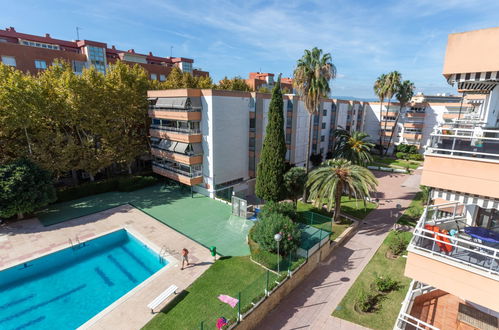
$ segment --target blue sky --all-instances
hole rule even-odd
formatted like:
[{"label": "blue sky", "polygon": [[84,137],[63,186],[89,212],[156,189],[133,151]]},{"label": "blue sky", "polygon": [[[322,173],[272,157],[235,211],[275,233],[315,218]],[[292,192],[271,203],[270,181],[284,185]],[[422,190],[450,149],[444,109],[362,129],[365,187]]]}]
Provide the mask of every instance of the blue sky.
[{"label": "blue sky", "polygon": [[332,83],[332,96],[373,97],[372,83],[381,73],[397,70],[403,74],[403,78],[414,81],[418,90],[428,94],[440,92],[456,92],[441,75],[447,37],[449,33],[499,26],[499,0],[402,0],[384,1],[378,0],[288,1],[235,1],[185,0],[179,1],[157,0],[133,1],[126,0],[30,1],[0,0],[0,24],[2,28],[14,26],[17,31],[42,35],[49,32],[54,38],[76,39],[75,26],[81,27],[80,38],[105,42],[120,49],[134,48],[138,53],[151,51],[156,55],[169,56],[173,45],[173,55],[194,58],[194,66],[209,71],[216,82],[226,75],[247,77],[248,71],[281,72],[285,76],[291,76],[296,62],[306,48],[319,47],[331,53],[339,75]]}]

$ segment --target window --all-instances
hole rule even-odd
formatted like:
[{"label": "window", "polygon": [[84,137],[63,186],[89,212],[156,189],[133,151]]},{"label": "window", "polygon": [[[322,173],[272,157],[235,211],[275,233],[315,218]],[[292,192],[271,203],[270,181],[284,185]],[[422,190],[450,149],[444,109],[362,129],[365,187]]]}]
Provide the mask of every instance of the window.
[{"label": "window", "polygon": [[292,118],[291,116],[287,116],[286,119],[286,128],[292,128]]},{"label": "window", "polygon": [[249,148],[250,150],[254,150],[255,148],[255,139],[254,137],[250,137],[249,140]]},{"label": "window", "polygon": [[181,62],[181,70],[184,72],[192,73],[193,68],[192,67],[192,63],[186,62]]},{"label": "window", "polygon": [[290,133],[286,133],[285,142],[288,144],[292,143],[291,142],[291,135]]},{"label": "window", "polygon": [[327,109],[324,109],[323,112],[323,116],[327,116]]},{"label": "window", "polygon": [[324,148],[320,148],[320,154],[323,154],[324,152]]},{"label": "window", "polygon": [[45,69],[47,68],[46,61],[42,60],[35,60],[35,67],[38,69]]},{"label": "window", "polygon": [[326,129],[326,124],[324,121],[322,124],[322,129]]},{"label": "window", "polygon": [[153,73],[151,74],[150,75],[150,79],[153,80],[157,80],[157,74]]},{"label": "window", "polygon": [[15,67],[16,66],[16,62],[15,57],[11,56],[1,56],[1,57],[3,64],[8,65],[6,66],[11,66]]},{"label": "window", "polygon": [[322,143],[323,142],[325,141],[325,137],[323,134],[320,139]]},{"label": "window", "polygon": [[159,79],[161,81],[165,81],[166,80],[166,76],[164,74],[160,74]]},{"label": "window", "polygon": [[88,46],[88,55],[90,63],[100,72],[105,73],[105,53],[103,48],[91,46]]},{"label": "window", "polygon": [[250,131],[255,131],[256,127],[256,119],[254,118],[250,118],[249,123],[249,127]]},{"label": "window", "polygon": [[87,62],[79,61],[74,60],[72,63],[73,68],[73,72],[77,74],[81,74],[84,68],[87,68]]}]

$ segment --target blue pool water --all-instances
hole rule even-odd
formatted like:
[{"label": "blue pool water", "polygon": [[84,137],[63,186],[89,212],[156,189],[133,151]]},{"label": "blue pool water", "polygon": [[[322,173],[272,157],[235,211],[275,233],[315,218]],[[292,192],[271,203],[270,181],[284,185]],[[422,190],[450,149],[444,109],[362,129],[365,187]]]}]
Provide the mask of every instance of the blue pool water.
[{"label": "blue pool water", "polygon": [[74,329],[86,322],[167,264],[166,260],[160,260],[157,254],[124,229],[86,242],[78,248],[69,248],[0,272],[0,329]]}]

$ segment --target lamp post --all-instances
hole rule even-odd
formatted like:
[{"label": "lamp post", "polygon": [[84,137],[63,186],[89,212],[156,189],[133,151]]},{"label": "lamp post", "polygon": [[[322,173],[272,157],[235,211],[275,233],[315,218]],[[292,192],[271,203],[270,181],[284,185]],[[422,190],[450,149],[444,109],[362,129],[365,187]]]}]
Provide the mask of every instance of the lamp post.
[{"label": "lamp post", "polygon": [[279,268],[279,243],[282,239],[282,237],[281,233],[278,233],[274,235],[274,239],[276,240],[277,244],[277,271],[279,274],[280,269]]}]

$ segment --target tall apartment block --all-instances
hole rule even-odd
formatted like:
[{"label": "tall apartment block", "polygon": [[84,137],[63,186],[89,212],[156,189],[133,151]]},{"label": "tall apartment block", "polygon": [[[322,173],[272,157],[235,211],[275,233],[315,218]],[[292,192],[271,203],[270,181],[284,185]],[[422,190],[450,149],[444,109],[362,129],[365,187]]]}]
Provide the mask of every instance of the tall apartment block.
[{"label": "tall apartment block", "polygon": [[6,65],[13,66],[24,72],[36,73],[53,64],[56,59],[66,60],[72,66],[74,73],[81,73],[84,68],[91,66],[104,73],[108,65],[120,60],[130,64],[137,64],[143,67],[149,74],[149,79],[164,81],[174,65],[184,72],[188,72],[196,76],[208,75],[209,72],[193,69],[193,59],[178,57],[161,57],[151,54],[143,54],[137,53],[132,49],[125,51],[116,49],[114,45],[109,48],[106,43],[87,40],[68,41],[53,38],[48,34],[41,36],[19,33],[12,26],[4,30],[0,30],[0,60]]},{"label": "tall apartment block", "polygon": [[[248,77],[249,78],[245,80],[247,85],[253,90],[257,91],[261,88],[266,88],[270,90],[274,87],[275,83],[275,78],[274,80],[275,75],[272,73],[250,72]],[[293,78],[286,78],[282,77],[280,83],[283,90],[293,91]]]},{"label": "tall apartment block", "polygon": [[[155,172],[193,187],[194,190],[208,196],[226,198],[234,193],[245,196],[253,193],[257,166],[263,144],[271,95],[266,93],[200,89],[148,91],[150,106],[149,114],[152,119],[150,134],[152,140],[153,168]],[[333,130],[338,127],[358,128],[361,124],[362,106],[361,102],[326,99],[321,102],[320,112],[312,119],[312,153],[321,153],[324,159],[333,146]],[[307,158],[307,150],[309,142],[309,115],[301,99],[293,94],[287,94],[282,97],[284,102],[283,111],[285,122],[285,138],[287,149],[286,159],[292,166],[304,166]]]},{"label": "tall apartment block", "polygon": [[415,228],[413,237],[409,245],[405,275],[413,279],[401,308],[395,329],[498,329],[499,305],[499,83],[499,27],[449,35],[443,74],[450,84],[456,84],[459,92],[464,93],[468,100],[479,100],[478,107],[451,123],[442,123],[430,135],[430,140],[426,149],[421,183],[431,188],[432,205],[426,207],[423,214]]}]

